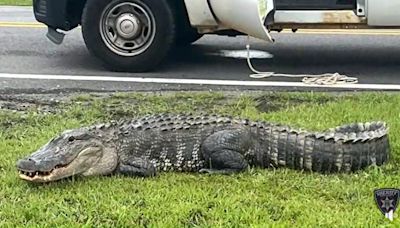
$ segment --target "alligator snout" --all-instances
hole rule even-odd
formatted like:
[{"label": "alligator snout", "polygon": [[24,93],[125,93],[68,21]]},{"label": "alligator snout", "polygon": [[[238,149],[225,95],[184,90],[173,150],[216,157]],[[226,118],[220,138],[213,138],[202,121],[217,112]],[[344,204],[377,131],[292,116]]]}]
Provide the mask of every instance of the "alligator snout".
[{"label": "alligator snout", "polygon": [[26,158],[18,160],[16,165],[18,170],[28,172],[48,172],[52,170],[58,166],[62,166],[61,165],[57,165],[56,161],[52,160],[54,159],[40,160],[36,160],[32,158]]},{"label": "alligator snout", "polygon": [[36,162],[33,159],[29,158],[25,158],[27,159],[22,159],[18,160],[16,165],[19,170],[31,172],[37,171],[37,166]]}]

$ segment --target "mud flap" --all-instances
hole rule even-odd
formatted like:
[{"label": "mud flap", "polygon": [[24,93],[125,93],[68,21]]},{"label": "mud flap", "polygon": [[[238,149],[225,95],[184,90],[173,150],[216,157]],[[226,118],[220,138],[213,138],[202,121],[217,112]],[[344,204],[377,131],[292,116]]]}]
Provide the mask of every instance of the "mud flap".
[{"label": "mud flap", "polygon": [[58,45],[62,44],[63,40],[64,40],[65,34],[57,31],[57,30],[51,27],[48,27],[48,31],[46,35],[49,40]]},{"label": "mud flap", "polygon": [[275,10],[274,0],[209,0],[209,5],[212,10],[214,15],[219,22],[227,27],[231,28],[254,37],[272,42],[269,32],[265,26],[273,23],[273,21]]}]

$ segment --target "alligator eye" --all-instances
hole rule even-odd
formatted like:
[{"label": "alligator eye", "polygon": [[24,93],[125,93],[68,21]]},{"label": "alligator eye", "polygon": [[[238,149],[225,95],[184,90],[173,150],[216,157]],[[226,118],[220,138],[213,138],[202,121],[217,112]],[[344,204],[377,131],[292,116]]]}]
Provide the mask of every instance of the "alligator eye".
[{"label": "alligator eye", "polygon": [[75,137],[74,136],[70,136],[68,139],[69,142],[73,142],[75,139]]}]

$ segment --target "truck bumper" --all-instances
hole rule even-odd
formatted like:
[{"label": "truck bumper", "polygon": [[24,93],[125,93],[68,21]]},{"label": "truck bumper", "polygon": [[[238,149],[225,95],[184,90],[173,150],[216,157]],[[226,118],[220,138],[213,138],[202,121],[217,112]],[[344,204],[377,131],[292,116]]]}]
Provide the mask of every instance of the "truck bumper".
[{"label": "truck bumper", "polygon": [[69,21],[67,13],[67,0],[33,0],[33,4],[34,14],[37,21],[46,24],[50,28],[55,29],[59,29],[67,31],[72,29],[77,26],[73,24]]}]

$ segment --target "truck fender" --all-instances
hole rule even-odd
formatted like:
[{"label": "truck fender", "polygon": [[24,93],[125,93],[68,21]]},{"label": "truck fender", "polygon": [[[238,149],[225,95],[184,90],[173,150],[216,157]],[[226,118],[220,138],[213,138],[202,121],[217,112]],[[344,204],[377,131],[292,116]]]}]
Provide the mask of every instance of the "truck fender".
[{"label": "truck fender", "polygon": [[274,0],[185,0],[185,3],[192,26],[199,28],[203,27],[214,28],[220,27],[225,28],[233,29],[251,36],[265,40],[271,41],[268,30],[265,26],[266,24],[270,24],[273,19],[273,15],[275,12]]},{"label": "truck fender", "polygon": [[209,0],[211,10],[212,10],[217,20],[218,21],[225,26],[236,30],[257,38],[259,38],[264,40],[271,41],[268,30],[266,29],[265,24],[271,22],[266,22],[267,19],[274,18],[268,15],[273,14],[275,9],[273,0]]}]

